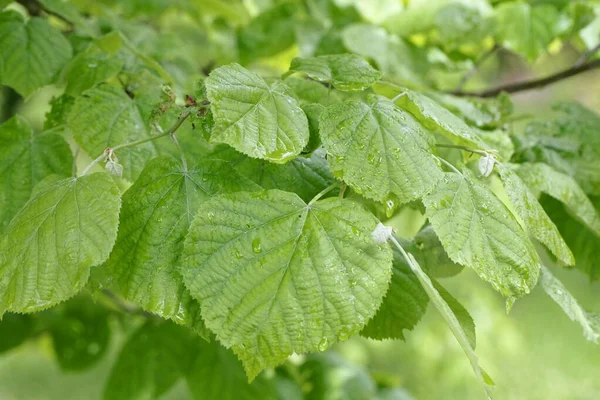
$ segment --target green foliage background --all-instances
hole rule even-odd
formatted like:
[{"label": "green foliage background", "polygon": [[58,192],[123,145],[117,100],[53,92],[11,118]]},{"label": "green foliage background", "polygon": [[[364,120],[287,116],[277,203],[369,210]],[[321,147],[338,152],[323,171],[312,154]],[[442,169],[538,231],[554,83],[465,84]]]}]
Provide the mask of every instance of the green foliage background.
[{"label": "green foliage background", "polygon": [[[599,316],[586,310],[600,310],[596,249],[600,243],[600,108],[598,71],[577,75],[537,90],[487,96],[486,89],[548,75],[588,63],[596,68],[600,28],[600,3],[595,1],[391,0],[151,0],[42,0],[0,1],[0,143],[1,235],[14,217],[24,227],[34,212],[52,205],[84,204],[85,215],[117,210],[123,202],[117,245],[80,241],[77,254],[47,255],[67,268],[68,285],[39,292],[35,303],[24,302],[18,291],[1,286],[0,311],[35,311],[58,305],[35,314],[6,313],[0,323],[0,399],[193,399],[483,399],[484,393],[460,346],[398,253],[392,282],[411,296],[388,297],[375,318],[358,334],[357,315],[349,314],[338,344],[308,335],[302,345],[319,352],[288,357],[286,351],[267,356],[225,328],[221,321],[243,290],[233,284],[232,297],[215,301],[202,315],[216,319],[205,325],[197,299],[211,295],[209,280],[223,270],[218,263],[204,264],[205,247],[197,246],[216,212],[215,230],[244,213],[249,202],[266,198],[298,211],[337,179],[348,184],[345,195],[397,230],[403,246],[415,256],[457,316],[484,369],[495,380],[494,399],[597,399],[600,392],[600,348],[592,340],[600,329]],[[526,297],[527,285],[536,281],[537,270],[515,271],[515,265],[496,254],[498,263],[477,263],[452,240],[455,228],[465,217],[459,213],[446,235],[440,227],[454,212],[435,218],[450,205],[430,191],[441,175],[431,151],[457,166],[467,163],[464,175],[484,186],[485,207],[503,209],[503,200],[542,244],[535,242],[543,263],[583,307],[564,299],[557,301],[580,318],[574,323],[539,284]],[[106,168],[124,179],[93,174],[81,179],[103,188],[101,198],[56,177],[80,173],[108,146],[143,140],[158,134],[156,125],[174,127],[187,159],[196,164],[189,174],[180,170],[178,146],[166,138],[115,151]],[[289,225],[319,237],[312,213],[361,216],[355,237],[365,237],[377,220],[367,211],[353,213],[335,189],[300,216],[309,222]],[[290,142],[275,144],[243,135],[255,121],[237,106],[244,103],[278,111],[259,120],[265,131],[283,133]],[[269,226],[280,234],[240,238],[245,250],[256,252],[291,233],[275,214]],[[6,255],[24,242],[12,229],[0,250],[0,268],[26,274],[30,265]],[[499,176],[486,180],[476,168],[480,155],[436,145],[489,150],[506,165],[494,167]],[[140,253],[131,253],[137,231],[159,205],[172,213],[152,220],[155,236],[148,235]],[[375,130],[409,153],[392,155],[383,144],[367,155],[361,145]],[[168,224],[192,226],[190,236],[172,231],[159,257],[152,252],[164,239],[155,233]],[[42,228],[42,239],[75,222],[67,215],[58,215],[58,221]],[[390,261],[386,251],[346,259],[373,265]],[[512,248],[530,245],[513,214]],[[88,219],[83,226],[110,232],[116,221]],[[340,120],[370,123],[352,131],[352,141]],[[41,198],[39,205],[17,214],[30,197]],[[371,271],[356,278],[384,282],[384,276]],[[182,262],[188,268],[184,274],[165,267]],[[260,188],[293,191],[299,196],[274,192],[264,195]],[[511,191],[508,174],[525,182]],[[143,279],[118,274],[123,265]],[[538,194],[548,221],[535,210]],[[327,230],[345,230],[331,217]],[[269,88],[281,76],[287,87]],[[223,88],[232,82],[253,90]],[[207,200],[218,193],[245,192]],[[494,235],[503,225],[485,226]],[[421,230],[426,214],[433,225]],[[196,208],[205,216],[191,222]],[[507,315],[506,305],[521,296]],[[398,126],[416,133],[406,137]],[[242,266],[246,255],[234,253]],[[192,115],[179,127],[184,112]],[[509,275],[520,283],[507,285]],[[455,265],[447,256],[471,268]],[[411,309],[404,304],[418,298]],[[177,291],[178,297],[160,297]]]}]

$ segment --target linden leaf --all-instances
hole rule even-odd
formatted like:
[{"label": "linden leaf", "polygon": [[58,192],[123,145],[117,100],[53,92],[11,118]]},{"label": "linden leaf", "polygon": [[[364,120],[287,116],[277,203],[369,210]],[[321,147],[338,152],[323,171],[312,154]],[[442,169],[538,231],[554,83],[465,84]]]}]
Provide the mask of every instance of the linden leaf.
[{"label": "linden leaf", "polygon": [[446,173],[429,195],[424,197],[423,202],[426,208],[426,214],[448,255],[455,262],[473,268],[480,276],[511,301],[528,293],[536,285],[540,266],[539,258],[533,245],[515,218],[501,201],[485,186],[476,180],[469,171],[465,170],[464,175],[456,173]]},{"label": "linden leaf", "polygon": [[139,178],[123,195],[119,232],[113,251],[104,267],[108,272],[107,276],[113,279],[123,297],[149,311],[180,324],[190,326],[200,333],[206,335],[198,304],[185,288],[177,266],[183,247],[183,243],[193,216],[200,204],[218,193],[258,189],[257,185],[239,175],[228,162],[217,160],[204,161],[189,170],[184,169],[180,163],[169,157],[159,157],[151,161],[142,172]]},{"label": "linden leaf", "polygon": [[0,70],[0,84],[10,86],[25,98],[37,89],[53,82],[56,75],[71,57],[72,51],[70,43],[60,31],[54,28],[43,18],[34,17],[25,21],[22,15],[14,11],[0,12]]},{"label": "linden leaf", "polygon": [[271,190],[257,193],[241,193],[219,196],[201,205],[186,238],[182,271],[186,285],[202,305],[202,315],[208,327],[226,347],[232,347],[244,364],[248,375],[252,379],[264,368],[278,364],[293,353],[322,351],[338,340],[344,340],[361,329],[374,314],[386,292],[391,272],[391,251],[388,245],[377,245],[370,235],[377,224],[376,218],[351,201],[332,198],[307,204],[293,193]]},{"label": "linden leaf", "polygon": [[211,103],[215,124],[211,134],[211,141],[215,143],[226,143],[239,151],[252,157],[265,159],[275,163],[285,163],[299,154],[309,141],[308,121],[297,100],[288,93],[289,89],[282,82],[271,87],[258,75],[236,64],[231,64],[215,69],[205,81],[208,99]]},{"label": "linden leaf", "polygon": [[546,246],[559,259],[566,265],[574,265],[575,260],[571,251],[563,239],[556,226],[546,213],[536,197],[517,175],[508,167],[498,163],[498,168],[507,193],[513,207],[516,212],[523,221],[528,231],[538,240]]},{"label": "linden leaf", "polygon": [[116,238],[120,203],[120,194],[117,186],[107,173],[99,173],[76,178],[70,178],[42,185],[11,222],[5,235],[0,243],[0,314],[7,310],[18,312],[34,312],[50,307],[71,297],[83,287],[89,278],[90,267],[100,264],[106,260]]},{"label": "linden leaf", "polygon": [[329,158],[334,175],[341,179],[357,191],[374,200],[384,201],[394,194],[402,204],[420,198],[433,187],[442,174],[432,153],[432,145],[428,142],[426,133],[410,114],[395,107],[391,101],[381,96],[369,96],[367,102],[351,101],[331,106],[321,115],[320,128],[323,146],[332,157]]},{"label": "linden leaf", "polygon": [[373,85],[383,75],[367,62],[359,56],[351,54],[338,54],[336,55],[325,55],[308,58],[295,57],[292,61],[290,67],[290,71],[303,73],[313,79],[320,81],[329,83],[338,90],[347,91],[361,91]]},{"label": "linden leaf", "polygon": [[73,158],[68,143],[59,135],[52,133],[35,134],[25,120],[17,116],[0,125],[0,232],[4,231],[11,219],[30,197],[34,186],[47,176],[54,174],[62,176],[69,176],[72,171]]}]

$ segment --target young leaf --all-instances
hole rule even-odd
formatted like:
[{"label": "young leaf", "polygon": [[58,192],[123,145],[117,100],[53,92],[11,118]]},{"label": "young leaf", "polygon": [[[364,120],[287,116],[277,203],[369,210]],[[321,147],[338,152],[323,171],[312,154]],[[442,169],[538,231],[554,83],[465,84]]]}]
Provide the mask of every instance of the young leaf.
[{"label": "young leaf", "polygon": [[267,400],[276,400],[275,389],[273,381],[260,376],[251,383],[249,383],[243,368],[239,361],[233,353],[216,342],[197,341],[197,347],[193,349],[198,352],[190,370],[185,373],[187,384],[194,399],[244,400],[262,399]]},{"label": "young leaf", "polygon": [[277,365],[291,354],[325,350],[332,344],[358,332],[374,314],[386,291],[391,273],[391,251],[387,245],[377,245],[370,236],[377,223],[375,217],[350,201],[333,198],[307,204],[293,193],[271,190],[257,193],[242,193],[219,196],[201,205],[186,238],[182,271],[186,285],[202,305],[202,314],[207,325],[226,347],[232,347],[244,364],[248,375],[251,379],[268,366]]},{"label": "young leaf", "polygon": [[258,75],[236,64],[230,64],[214,70],[205,81],[207,92],[215,122],[211,137],[211,142],[228,144],[237,150],[252,157],[265,159],[277,163],[285,163],[299,154],[309,141],[309,134],[307,118],[295,98],[288,94],[288,89],[282,82],[271,87]]},{"label": "young leaf", "polygon": [[105,261],[114,243],[117,234],[120,194],[117,186],[108,174],[99,173],[76,178],[70,178],[47,184],[36,190],[32,197],[11,222],[5,235],[0,243],[0,316],[4,311],[33,312],[53,306],[71,297],[81,289],[88,279],[90,268]]},{"label": "young leaf", "polygon": [[565,174],[558,172],[548,165],[541,163],[525,163],[521,164],[517,172],[526,184],[536,192],[544,192],[565,204],[575,217],[576,217],[593,232],[600,237],[600,217],[589,199],[574,179]]},{"label": "young leaf", "polygon": [[37,89],[51,83],[57,73],[71,57],[72,50],[69,41],[56,29],[51,26],[45,19],[35,17],[25,21],[22,15],[14,11],[8,11],[0,13],[0,59],[0,84],[10,86],[25,98]]},{"label": "young leaf", "polygon": [[508,196],[515,211],[525,224],[526,229],[538,240],[546,246],[560,261],[566,265],[574,265],[575,260],[570,250],[560,234],[556,226],[544,210],[535,196],[517,175],[509,167],[502,164],[498,164],[498,168]]},{"label": "young leaf", "polygon": [[64,176],[69,176],[72,171],[73,157],[68,144],[61,136],[52,133],[36,134],[23,118],[16,116],[0,126],[0,233],[4,231],[12,218],[17,212],[28,200],[35,185],[47,176],[53,174]]},{"label": "young leaf", "polygon": [[[122,88],[106,84],[102,84],[86,92],[76,99],[68,118],[68,126],[72,132],[77,143],[88,153],[95,156],[103,153],[105,148],[149,137],[150,133],[135,101],[128,96]],[[135,180],[145,165],[147,161],[157,155],[156,145],[152,142],[142,144],[118,150],[118,155],[120,162],[123,166],[123,177],[131,181]]]},{"label": "young leaf", "polygon": [[360,193],[371,199],[383,201],[394,195],[402,204],[421,197],[433,187],[442,174],[432,153],[432,147],[420,125],[407,113],[396,108],[390,100],[380,96],[370,95],[366,102],[352,101],[331,106],[322,115],[320,123],[321,135],[324,147],[330,155],[330,164],[334,174]]},{"label": "young leaf", "polygon": [[201,203],[218,193],[258,189],[257,185],[239,175],[228,162],[217,160],[203,161],[190,170],[184,169],[180,163],[169,157],[160,157],[150,161],[136,182],[123,195],[119,231],[115,245],[105,266],[109,277],[113,277],[120,292],[126,299],[149,311],[180,324],[190,326],[206,336],[204,325],[199,313],[199,305],[189,294],[176,267],[183,248],[183,243],[193,216]]},{"label": "young leaf", "polygon": [[155,399],[166,392],[183,376],[183,372],[188,366],[192,341],[189,330],[170,323],[157,324],[153,321],[149,321],[132,334],[121,350],[116,362],[113,366],[104,393],[104,400]]},{"label": "young leaf", "polygon": [[450,258],[457,263],[473,268],[480,276],[511,301],[528,293],[536,284],[539,272],[539,258],[533,245],[515,218],[501,201],[485,186],[475,180],[470,171],[464,169],[463,174],[448,173],[423,200],[426,210],[426,214]]},{"label": "young leaf", "polygon": [[427,129],[433,131],[438,131],[450,139],[454,143],[476,148],[485,147],[474,129],[466,124],[463,120],[424,94],[405,89],[404,94],[395,102],[398,106],[414,115],[417,120]]},{"label": "young leaf", "polygon": [[359,56],[350,54],[339,54],[335,55],[325,55],[316,57],[306,58],[297,57],[292,60],[289,71],[303,73],[315,80],[328,83],[338,90],[345,91],[361,91],[373,85],[377,80],[381,78],[382,74]]},{"label": "young leaf", "polygon": [[556,302],[571,320],[578,323],[582,326],[585,338],[597,344],[600,337],[600,315],[585,311],[563,284],[553,275],[547,267],[543,266],[541,268],[540,280],[542,287],[547,294]]}]

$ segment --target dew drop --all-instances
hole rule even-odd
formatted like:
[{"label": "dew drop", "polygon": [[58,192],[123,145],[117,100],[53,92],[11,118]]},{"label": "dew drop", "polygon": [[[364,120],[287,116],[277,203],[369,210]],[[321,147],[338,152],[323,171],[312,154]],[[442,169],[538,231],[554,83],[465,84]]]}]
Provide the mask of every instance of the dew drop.
[{"label": "dew drop", "polygon": [[319,343],[318,346],[318,350],[320,351],[324,351],[327,349],[328,345],[328,341],[327,337],[323,337]]},{"label": "dew drop", "polygon": [[262,252],[262,250],[260,238],[256,237],[252,242],[252,249],[253,253],[258,254]]}]

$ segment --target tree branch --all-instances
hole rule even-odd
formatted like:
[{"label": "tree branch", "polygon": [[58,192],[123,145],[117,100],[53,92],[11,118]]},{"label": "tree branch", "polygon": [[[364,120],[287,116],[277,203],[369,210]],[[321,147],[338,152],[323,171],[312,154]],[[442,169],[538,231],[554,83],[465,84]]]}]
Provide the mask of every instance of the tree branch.
[{"label": "tree branch", "polygon": [[489,97],[493,97],[503,92],[510,93],[514,93],[528,90],[541,88],[545,86],[571,77],[593,69],[600,68],[600,59],[578,65],[575,65],[567,69],[548,76],[543,78],[503,85],[494,88],[488,89],[478,92],[467,92],[460,90],[447,92],[452,95],[462,97],[467,96],[487,98]]},{"label": "tree branch", "polygon": [[37,0],[15,0],[20,4],[27,9],[28,13],[32,16],[40,16],[43,12],[49,15],[51,15],[61,20],[72,27],[74,25],[73,22],[65,18],[64,16],[49,9],[43,4]]},{"label": "tree branch", "polygon": [[482,55],[475,63],[471,69],[464,74],[456,88],[457,91],[463,90],[462,89],[469,79],[476,75],[482,64],[499,50],[501,46],[495,44],[492,48]]}]

